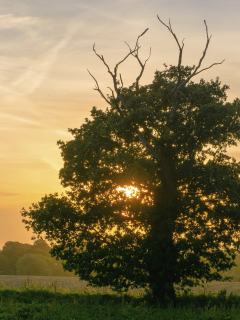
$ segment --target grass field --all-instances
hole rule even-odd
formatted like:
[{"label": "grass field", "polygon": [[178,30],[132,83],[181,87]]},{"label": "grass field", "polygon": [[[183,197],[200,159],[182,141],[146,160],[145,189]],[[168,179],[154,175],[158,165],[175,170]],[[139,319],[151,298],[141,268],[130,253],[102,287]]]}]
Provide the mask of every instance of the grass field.
[{"label": "grass field", "polygon": [[[77,280],[79,278],[57,277],[38,277],[16,276],[0,276],[0,319],[4,319],[19,320],[23,319],[42,320],[54,319],[65,320],[96,320],[123,320],[188,320],[192,319],[201,320],[240,320],[240,295],[231,293],[227,295],[230,291],[235,292],[239,291],[239,283],[213,283],[205,290],[219,291],[218,294],[210,293],[202,293],[202,289],[196,288],[197,294],[183,294],[177,298],[177,307],[174,309],[170,302],[169,307],[153,306],[149,303],[148,297],[139,291],[131,294],[118,295],[105,288],[98,290],[90,289],[86,288],[86,282]],[[225,286],[228,290],[222,290]]]}]

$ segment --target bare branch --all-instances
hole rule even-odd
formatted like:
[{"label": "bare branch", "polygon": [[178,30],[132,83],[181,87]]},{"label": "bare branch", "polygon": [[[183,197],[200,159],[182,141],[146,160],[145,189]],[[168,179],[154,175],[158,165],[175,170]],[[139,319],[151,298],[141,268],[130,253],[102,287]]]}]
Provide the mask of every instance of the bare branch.
[{"label": "bare branch", "polygon": [[141,67],[141,71],[139,75],[136,79],[136,87],[139,88],[139,81],[143,74],[145,67],[145,66],[151,55],[151,46],[150,48],[150,52],[148,57],[145,61],[143,65],[138,56],[136,56],[136,57]]},{"label": "bare branch", "polygon": [[[135,53],[136,51],[135,55],[133,51],[132,56],[136,58],[138,62],[141,67],[141,69],[140,73],[136,79],[136,87],[138,90],[139,86],[139,82],[141,77],[142,77],[145,67],[145,66],[151,55],[151,49],[150,47],[150,52],[149,57],[145,60],[144,65],[141,61],[138,55],[138,52],[141,47],[139,46],[138,41],[139,43],[139,38],[143,36],[149,29],[148,27],[141,35],[139,35],[136,41],[135,48]],[[131,48],[127,42],[125,42],[127,45],[131,53]]]},{"label": "bare branch", "polygon": [[178,71],[178,79],[172,91],[171,92],[172,106],[169,119],[168,118],[167,126],[171,125],[174,121],[176,112],[177,104],[177,92],[179,88],[179,85],[182,79],[182,73],[181,69],[182,59],[182,54],[184,46],[184,38],[182,41],[182,47],[180,44],[177,37],[174,33],[172,29],[170,19],[169,20],[169,26],[168,26],[160,19],[158,15],[157,16],[158,20],[168,29],[173,36],[179,48],[178,67],[177,65]]},{"label": "bare branch", "polygon": [[222,64],[225,60],[225,59],[221,61],[223,62],[218,63],[214,63],[210,66],[201,70],[194,74],[196,75],[202,72],[203,71],[204,71],[211,68],[211,67],[215,65]]},{"label": "bare branch", "polygon": [[115,65],[114,72],[111,71],[109,65],[106,63],[104,58],[103,55],[100,55],[96,52],[95,47],[95,43],[93,46],[93,50],[94,52],[104,64],[106,67],[108,71],[108,72],[111,76],[113,81],[114,89],[117,95],[117,99],[120,93],[121,88],[118,88],[117,74],[117,70],[120,64],[124,62],[127,58],[135,52],[138,50],[130,50],[130,52],[119,62]]},{"label": "bare branch", "polygon": [[105,96],[100,89],[100,88],[96,79],[90,72],[88,69],[87,70],[90,75],[94,80],[96,84],[96,88],[94,90],[98,91],[100,94],[102,98],[104,98],[105,101],[110,105],[111,105],[111,103]]},{"label": "bare branch", "polygon": [[225,59],[222,62],[218,63],[214,63],[209,67],[203,69],[199,71],[198,70],[201,66],[202,62],[206,55],[207,50],[212,36],[209,37],[207,24],[205,19],[204,22],[206,28],[206,32],[207,40],[206,45],[201,58],[200,59],[198,64],[194,70],[191,74],[178,88],[179,89],[184,86],[189,82],[191,78],[203,71],[208,69],[212,67],[213,65],[222,64]]},{"label": "bare branch", "polygon": [[157,16],[158,20],[169,30],[175,39],[178,45],[179,49],[183,49],[182,48],[180,45],[178,40],[176,36],[173,32],[170,21],[170,18],[169,21],[169,26],[168,26],[160,19],[158,15]]},{"label": "bare branch", "polygon": [[125,57],[125,58],[121,60],[121,61],[117,63],[114,69],[114,73],[116,77],[117,74],[117,70],[119,65],[125,61],[128,57],[138,50],[139,49],[134,49],[134,50],[129,52]]},{"label": "bare branch", "polygon": [[148,27],[139,37],[138,35],[138,39],[144,35],[149,29]]},{"label": "bare branch", "polygon": [[206,22],[206,20],[204,20],[205,28],[206,26],[206,30],[207,40],[209,38],[210,40],[211,36],[210,35],[210,39],[208,33],[208,28]]},{"label": "bare branch", "polygon": [[127,42],[125,40],[126,45],[128,46],[130,51],[132,51],[131,48]]},{"label": "bare branch", "polygon": [[175,40],[176,41],[179,48],[179,53],[178,64],[177,69],[178,67],[178,79],[175,85],[175,86],[172,91],[172,96],[178,89],[178,87],[181,81],[182,77],[181,68],[182,58],[182,54],[184,46],[184,38],[182,41],[182,47],[180,44],[177,37],[173,31],[171,25],[170,18],[169,21],[169,26],[168,26],[160,19],[158,15],[157,16],[158,20],[168,29],[173,36]]},{"label": "bare branch", "polygon": [[123,88],[123,82],[121,74],[119,74],[122,87],[120,88]]},{"label": "bare branch", "polygon": [[189,82],[191,78],[203,71],[208,69],[215,65],[220,64],[222,64],[224,60],[222,62],[218,63],[214,63],[210,66],[199,71],[198,71],[201,66],[202,62],[206,55],[207,50],[211,39],[211,36],[209,37],[207,24],[205,20],[204,21],[206,32],[207,40],[206,45],[201,58],[200,59],[198,64],[192,73],[181,83],[182,77],[181,68],[182,58],[182,54],[184,46],[184,40],[183,38],[182,45],[181,47],[180,45],[176,35],[174,33],[172,29],[170,19],[169,20],[169,26],[168,26],[157,16],[158,20],[168,29],[175,39],[179,48],[179,52],[178,67],[177,65],[178,71],[178,79],[171,93],[172,102],[172,106],[169,119],[168,118],[167,126],[171,125],[174,121],[177,107],[177,94],[178,90],[184,86]]},{"label": "bare branch", "polygon": [[142,34],[138,36],[135,46],[135,49],[139,50],[138,49],[140,48],[138,44],[139,38],[143,36],[149,29],[148,27]]},{"label": "bare branch", "polygon": [[[124,101],[123,100],[120,96],[121,90],[123,87],[123,82],[121,74],[119,75],[120,77],[120,81],[121,85],[119,87],[119,83],[117,79],[117,72],[119,65],[125,61],[130,55],[132,55],[137,58],[138,61],[142,68],[140,74],[137,78],[136,81],[138,87],[139,78],[140,79],[143,73],[146,63],[150,57],[151,53],[150,49],[150,54],[148,58],[143,65],[138,56],[138,51],[140,48],[138,44],[139,38],[145,34],[148,30],[148,28],[139,36],[138,36],[134,50],[132,50],[128,44],[127,44],[129,48],[129,53],[120,61],[115,65],[113,73],[112,71],[111,71],[109,66],[106,62],[103,56],[104,55],[100,55],[96,52],[95,45],[94,43],[93,47],[93,51],[106,67],[113,80],[114,90],[116,94],[116,98],[112,89],[108,87],[111,91],[112,92],[112,96],[115,100],[115,106],[118,111],[122,116],[122,112],[118,104],[119,99],[121,101],[122,105],[124,105]],[[107,102],[111,105],[110,101],[106,98],[100,89],[96,79],[94,78],[92,74],[88,71],[95,81],[96,85],[96,89],[105,100]]]},{"label": "bare branch", "polygon": [[109,73],[110,73],[113,78],[113,74],[110,69],[108,65],[105,61],[103,56],[101,56],[96,52],[95,48],[95,44],[94,42],[93,49],[94,52],[104,64],[107,68]]}]

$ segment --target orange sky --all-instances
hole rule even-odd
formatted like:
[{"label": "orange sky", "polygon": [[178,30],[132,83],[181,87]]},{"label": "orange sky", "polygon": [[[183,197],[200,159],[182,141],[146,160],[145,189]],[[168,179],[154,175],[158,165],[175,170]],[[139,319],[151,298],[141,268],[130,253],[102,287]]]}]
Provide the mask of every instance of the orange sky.
[{"label": "orange sky", "polygon": [[[92,107],[105,108],[104,102],[93,89],[94,83],[86,69],[90,70],[98,80],[101,87],[106,92],[105,88],[111,85],[111,80],[101,62],[92,52],[92,45],[96,42],[96,50],[103,55],[111,67],[129,52],[124,40],[133,46],[138,35],[148,28],[150,29],[141,40],[141,57],[147,59],[150,45],[153,52],[142,80],[142,84],[151,83],[155,69],[161,70],[164,63],[177,64],[178,50],[173,38],[168,31],[156,18],[157,13],[167,24],[170,16],[173,30],[181,41],[185,37],[183,64],[187,65],[197,64],[205,46],[206,37],[203,19],[207,20],[209,33],[213,35],[203,68],[226,59],[225,63],[200,74],[207,80],[219,76],[222,83],[230,85],[229,102],[239,96],[240,52],[240,22],[239,18],[240,2],[231,0],[201,0],[155,0],[151,1],[137,0],[88,0],[53,0],[49,1],[11,0],[0,0],[0,40],[1,44],[0,59],[0,167],[0,249],[8,241],[31,242],[31,234],[25,230],[20,213],[22,206],[28,208],[32,202],[37,202],[44,195],[62,190],[58,178],[58,172],[62,165],[60,153],[56,144],[57,140],[69,140],[68,128],[79,127],[89,113]],[[125,85],[130,85],[138,73],[138,66],[132,58],[120,69]],[[240,149],[236,148],[232,153],[240,161]]]}]

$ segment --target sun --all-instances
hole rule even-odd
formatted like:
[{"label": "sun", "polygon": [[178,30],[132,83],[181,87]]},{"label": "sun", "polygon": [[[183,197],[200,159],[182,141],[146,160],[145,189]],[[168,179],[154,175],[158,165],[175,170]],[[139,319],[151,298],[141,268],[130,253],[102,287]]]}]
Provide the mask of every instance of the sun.
[{"label": "sun", "polygon": [[125,187],[118,187],[117,190],[118,192],[122,191],[125,192],[126,196],[129,198],[138,197],[138,192],[139,192],[138,188],[131,186],[127,186]]}]

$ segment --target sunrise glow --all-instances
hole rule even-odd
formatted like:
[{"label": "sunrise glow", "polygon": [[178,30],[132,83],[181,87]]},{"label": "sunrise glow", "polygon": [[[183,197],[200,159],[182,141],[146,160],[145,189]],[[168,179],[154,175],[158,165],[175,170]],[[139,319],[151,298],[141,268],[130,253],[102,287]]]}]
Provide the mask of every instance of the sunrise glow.
[{"label": "sunrise glow", "polygon": [[[149,27],[148,31],[140,40],[139,55],[143,62],[149,57],[149,51],[151,46],[151,56],[147,63],[140,85],[152,84],[155,70],[164,70],[163,64],[176,65],[178,61],[178,48],[176,42],[165,27],[161,25],[157,18],[157,13],[166,24],[171,17],[171,25],[180,42],[185,38],[182,65],[190,65],[197,64],[206,42],[205,18],[210,32],[213,36],[202,68],[225,59],[224,63],[208,70],[195,77],[194,82],[203,77],[207,81],[219,77],[222,83],[229,85],[228,96],[229,102],[239,96],[239,70],[240,44],[239,40],[240,23],[239,16],[240,2],[219,0],[216,6],[216,1],[186,1],[160,0],[147,2],[143,0],[113,1],[107,0],[97,1],[57,0],[50,1],[2,0],[0,14],[0,39],[2,51],[0,58],[1,67],[0,82],[0,169],[0,250],[6,241],[17,241],[31,243],[32,234],[25,229],[20,212],[23,207],[27,208],[47,194],[64,191],[59,180],[59,171],[63,166],[63,161],[57,144],[58,140],[68,141],[73,139],[67,128],[79,128],[86,118],[90,118],[90,110],[94,107],[104,110],[109,106],[98,92],[93,90],[95,83],[87,69],[95,76],[102,91],[106,95],[110,93],[109,87],[113,87],[112,79],[106,67],[93,52],[94,42],[97,51],[105,60],[113,71],[116,64],[124,58],[129,51],[127,44],[133,48],[139,35]],[[141,69],[137,60],[131,57],[118,66],[125,88],[133,84]],[[142,202],[149,202],[148,198],[144,201],[135,187],[122,185],[117,191],[125,193],[127,199],[140,196]],[[231,148],[229,154],[240,160],[240,148]]]}]

